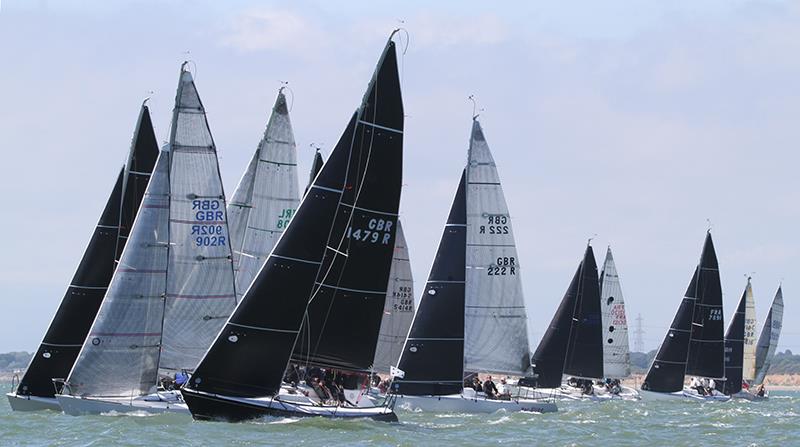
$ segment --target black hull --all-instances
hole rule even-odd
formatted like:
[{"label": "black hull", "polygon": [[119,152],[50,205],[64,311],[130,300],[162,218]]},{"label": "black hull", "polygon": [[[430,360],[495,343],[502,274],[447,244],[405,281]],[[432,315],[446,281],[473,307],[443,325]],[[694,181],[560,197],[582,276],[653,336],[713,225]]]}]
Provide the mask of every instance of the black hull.
[{"label": "black hull", "polygon": [[207,421],[240,422],[262,418],[266,416],[273,417],[325,417],[342,419],[365,418],[383,422],[398,422],[397,415],[393,412],[365,416],[313,414],[271,407],[231,400],[221,397],[198,393],[185,389],[181,389],[183,398],[195,420]]}]

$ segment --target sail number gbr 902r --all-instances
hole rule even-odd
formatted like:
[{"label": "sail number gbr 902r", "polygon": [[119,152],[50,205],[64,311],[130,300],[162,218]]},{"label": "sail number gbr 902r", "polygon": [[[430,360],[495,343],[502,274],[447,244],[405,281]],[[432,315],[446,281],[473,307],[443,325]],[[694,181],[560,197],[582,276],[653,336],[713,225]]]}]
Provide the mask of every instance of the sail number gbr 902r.
[{"label": "sail number gbr 902r", "polygon": [[219,200],[214,199],[192,200],[192,209],[194,219],[198,224],[192,225],[191,234],[194,240],[196,246],[226,246],[226,236],[224,228],[225,217]]},{"label": "sail number gbr 902r", "polygon": [[352,239],[364,242],[373,243],[379,243],[383,245],[388,244],[391,238],[391,231],[394,225],[394,221],[378,218],[372,218],[367,223],[366,228],[359,228],[355,229],[351,226],[348,227],[346,233],[346,237]]}]

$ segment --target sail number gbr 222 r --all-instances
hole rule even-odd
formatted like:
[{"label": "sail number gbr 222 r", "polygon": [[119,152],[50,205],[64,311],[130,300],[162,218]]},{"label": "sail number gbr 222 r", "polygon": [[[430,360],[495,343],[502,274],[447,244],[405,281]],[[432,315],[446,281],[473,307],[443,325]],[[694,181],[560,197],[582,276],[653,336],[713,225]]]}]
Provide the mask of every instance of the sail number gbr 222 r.
[{"label": "sail number gbr 222 r", "polygon": [[348,227],[346,233],[346,237],[352,239],[364,242],[373,243],[379,243],[383,245],[388,244],[391,238],[391,232],[394,222],[390,220],[379,218],[372,218],[367,223],[366,228],[358,228]]}]

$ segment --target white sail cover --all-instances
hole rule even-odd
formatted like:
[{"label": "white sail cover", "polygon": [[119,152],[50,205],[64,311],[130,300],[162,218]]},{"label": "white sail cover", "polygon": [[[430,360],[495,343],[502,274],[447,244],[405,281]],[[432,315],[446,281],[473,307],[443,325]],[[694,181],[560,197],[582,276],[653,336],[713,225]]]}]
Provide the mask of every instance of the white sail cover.
[{"label": "white sail cover", "polygon": [[136,396],[149,393],[156,386],[168,258],[169,183],[169,152],[162,150],[156,164],[122,256],[88,336],[68,377],[65,392],[75,395],[114,396]]},{"label": "white sail cover", "polygon": [[758,340],[756,350],[756,377],[754,383],[757,384],[763,383],[777,348],[782,326],[783,309],[784,307],[781,287],[779,287],[774,299],[763,328]]},{"label": "white sail cover", "polygon": [[756,338],[757,322],[754,296],[749,278],[745,292],[745,312],[744,327],[743,350],[743,367],[742,376],[743,380],[750,382],[756,377]]},{"label": "white sail cover", "polygon": [[191,75],[188,71],[182,71],[173,114],[170,141],[171,160],[170,173],[170,244],[161,356],[158,367],[166,372],[194,368],[200,360],[235,307],[236,299],[230,242],[227,223],[225,198],[219,171],[216,149],[207,122],[205,112]]},{"label": "white sail cover", "polygon": [[618,274],[610,247],[609,246],[602,269],[601,278],[601,316],[603,327],[603,370],[605,378],[624,378],[630,376],[630,358],[628,332],[624,301]]},{"label": "white sail cover", "polygon": [[527,319],[520,277],[520,265],[513,234],[511,220],[495,163],[477,118],[473,122],[467,167],[466,186],[467,223],[466,258],[464,368],[465,372],[486,372],[521,375],[530,368],[530,356],[527,332]]},{"label": "white sail cover", "polygon": [[398,364],[399,358],[414,315],[414,304],[413,281],[409,255],[401,223],[398,218],[397,224],[395,246],[390,272],[383,317],[381,323],[373,367],[374,372],[389,374],[392,368]]},{"label": "white sail cover", "polygon": [[281,90],[278,95],[264,134],[246,171],[239,183],[228,206],[228,215],[231,234],[237,294],[241,298],[263,265],[279,237],[286,227],[297,208],[300,199],[299,194],[295,142],[285,97]]}]

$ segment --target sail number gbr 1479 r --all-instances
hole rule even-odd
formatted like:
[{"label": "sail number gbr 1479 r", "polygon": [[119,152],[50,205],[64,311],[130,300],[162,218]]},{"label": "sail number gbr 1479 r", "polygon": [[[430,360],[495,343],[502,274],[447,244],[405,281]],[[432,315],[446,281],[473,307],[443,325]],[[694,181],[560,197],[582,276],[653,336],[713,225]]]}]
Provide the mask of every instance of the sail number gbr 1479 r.
[{"label": "sail number gbr 1479 r", "polygon": [[347,238],[353,239],[364,242],[373,243],[378,243],[384,245],[388,244],[391,238],[391,231],[393,227],[393,221],[379,218],[372,218],[367,223],[366,228],[354,228],[351,226],[347,228],[346,235]]}]

